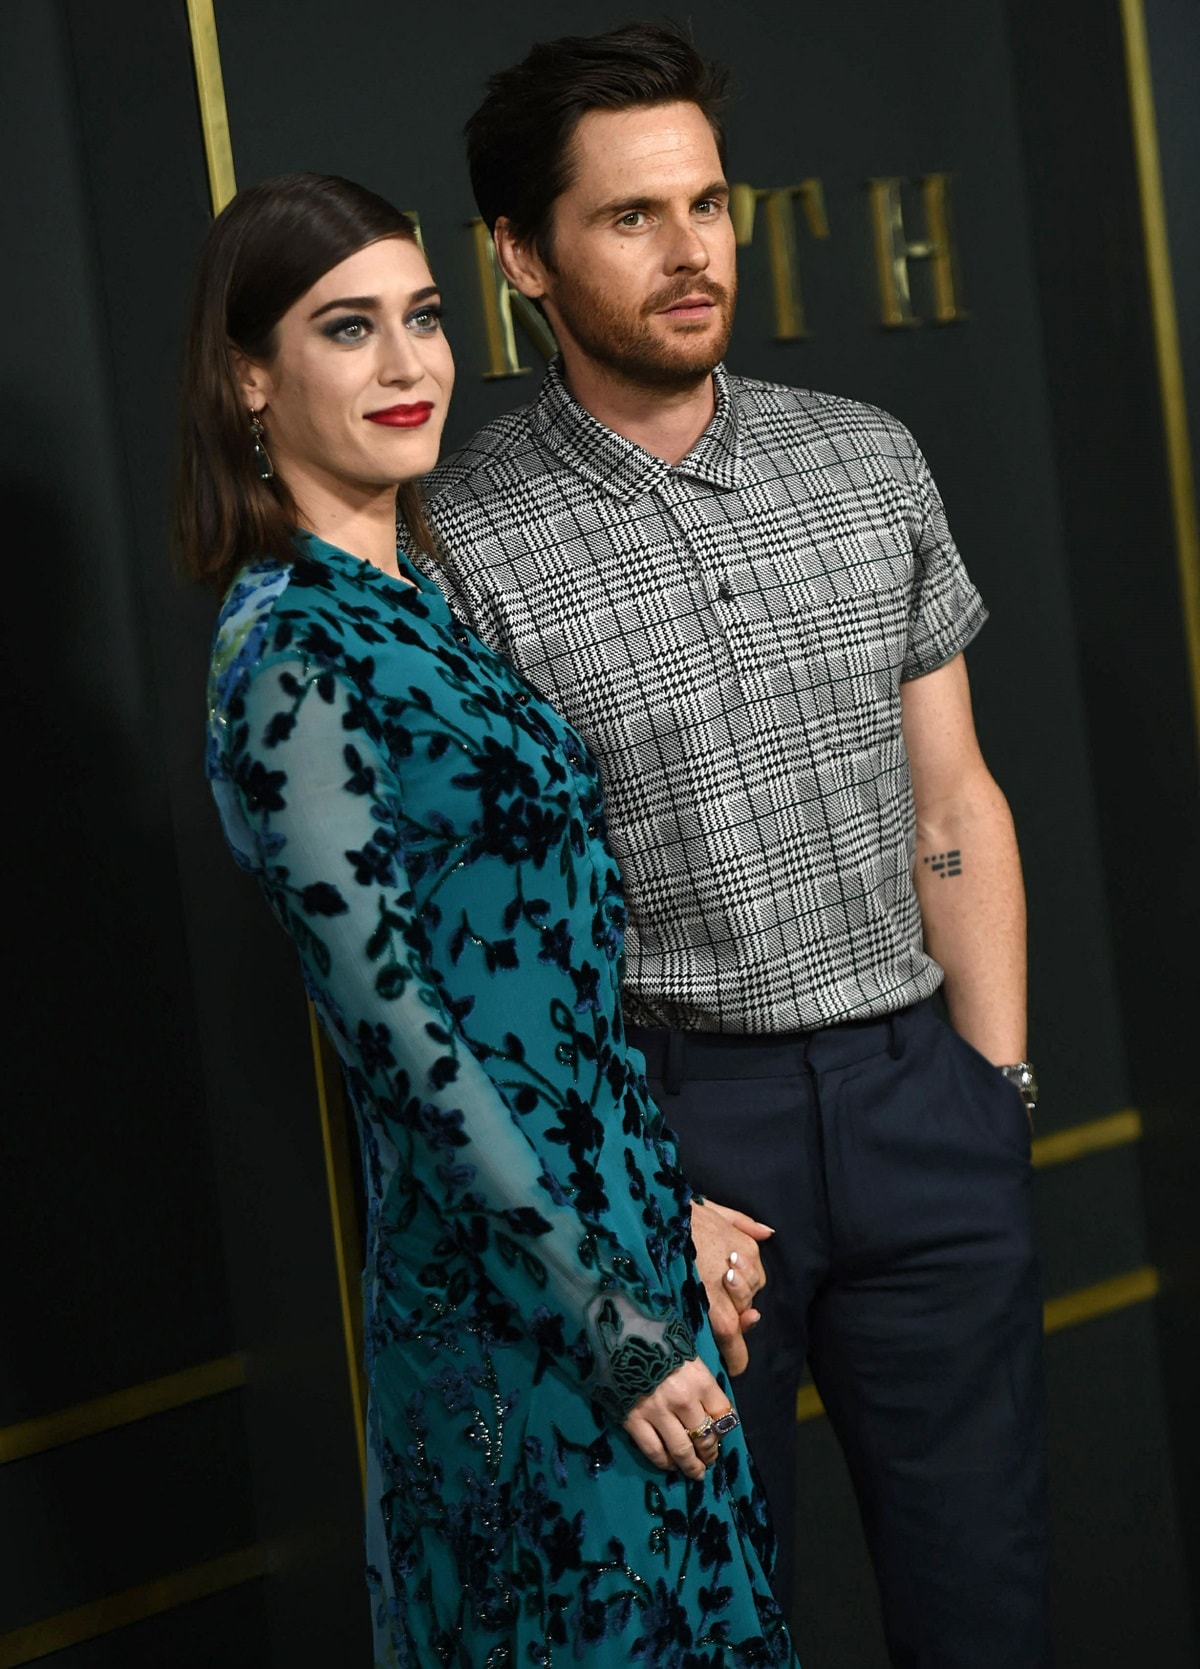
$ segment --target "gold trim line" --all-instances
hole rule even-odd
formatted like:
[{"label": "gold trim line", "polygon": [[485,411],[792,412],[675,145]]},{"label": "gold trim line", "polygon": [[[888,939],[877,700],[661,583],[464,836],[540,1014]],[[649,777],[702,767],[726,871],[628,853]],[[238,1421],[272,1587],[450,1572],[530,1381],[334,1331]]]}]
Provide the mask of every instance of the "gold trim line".
[{"label": "gold trim line", "polygon": [[346,1126],[347,1112],[336,1058],[323,1035],[312,1002],[307,1005],[328,1189],[337,1278],[355,1434],[362,1485],[366,1490],[366,1401],[361,1285],[357,1275],[359,1252],[356,1202]]},{"label": "gold trim line", "polygon": [[1035,1139],[1032,1144],[1032,1161],[1035,1168],[1042,1169],[1079,1159],[1092,1153],[1108,1150],[1140,1141],[1143,1131],[1141,1116],[1136,1110],[1127,1109],[1114,1114]]},{"label": "gold trim line", "polygon": [[260,1546],[252,1546],[81,1606],[0,1636],[0,1669],[14,1669],[102,1635],[262,1577],[268,1568],[265,1550]]},{"label": "gold trim line", "polygon": [[242,1356],[231,1355],[0,1429],[0,1465],[11,1462],[245,1386],[246,1374]]},{"label": "gold trim line", "polygon": [[219,213],[235,194],[237,189],[213,0],[186,0],[211,198],[214,215]]},{"label": "gold trim line", "polygon": [[[1044,1331],[1051,1334],[1153,1299],[1159,1292],[1161,1283],[1158,1271],[1152,1267],[1147,1266],[1047,1301],[1044,1307]],[[810,1383],[802,1386],[796,1396],[796,1419],[798,1423],[818,1417],[826,1411],[815,1386]]]},{"label": "gold trim line", "polygon": [[1200,743],[1200,533],[1189,437],[1184,375],[1180,349],[1153,94],[1151,63],[1142,0],[1120,0],[1135,156],[1138,178],[1152,323],[1154,332],[1184,626],[1189,661],[1194,715]]},{"label": "gold trim line", "polygon": [[825,1408],[814,1384],[809,1383],[800,1387],[796,1401],[796,1421],[801,1422],[824,1415]]},{"label": "gold trim line", "polygon": [[1046,1334],[1051,1334],[1153,1299],[1160,1290],[1160,1275],[1154,1267],[1147,1266],[1046,1301],[1044,1310]]}]

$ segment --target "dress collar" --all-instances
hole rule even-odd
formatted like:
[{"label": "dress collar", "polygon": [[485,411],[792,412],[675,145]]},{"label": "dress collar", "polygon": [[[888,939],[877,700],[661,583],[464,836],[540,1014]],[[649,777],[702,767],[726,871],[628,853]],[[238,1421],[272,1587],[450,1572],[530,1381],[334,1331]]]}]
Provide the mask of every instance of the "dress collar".
[{"label": "dress collar", "polygon": [[630,502],[656,489],[672,474],[693,478],[719,488],[732,488],[739,484],[742,461],[736,411],[728,374],[721,364],[713,371],[716,405],[711,422],[686,456],[673,466],[603,425],[580,405],[566,387],[559,357],[549,365],[540,395],[530,411],[531,431],[559,460],[600,491]]},{"label": "dress collar", "polygon": [[389,575],[376,565],[325,540],[305,529],[297,528],[294,536],[297,549],[301,557],[335,568],[360,587],[366,589],[381,587],[406,594],[423,594],[427,599],[432,595],[440,601],[442,594],[438,586],[414,564],[398,542],[397,553],[399,577]]}]

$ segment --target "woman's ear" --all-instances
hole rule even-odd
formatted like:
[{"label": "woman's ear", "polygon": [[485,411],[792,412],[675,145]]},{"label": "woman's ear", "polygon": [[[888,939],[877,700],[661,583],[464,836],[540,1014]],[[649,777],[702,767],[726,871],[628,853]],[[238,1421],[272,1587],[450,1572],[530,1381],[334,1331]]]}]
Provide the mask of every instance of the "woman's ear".
[{"label": "woman's ear", "polygon": [[546,295],[545,271],[543,263],[530,245],[517,240],[506,217],[499,217],[496,222],[493,235],[498,263],[509,282],[523,295],[532,300],[540,300]]},{"label": "woman's ear", "polygon": [[252,412],[260,410],[266,405],[270,397],[271,385],[269,374],[265,367],[252,361],[242,350],[230,342],[229,347],[231,365],[233,374],[248,410]]}]

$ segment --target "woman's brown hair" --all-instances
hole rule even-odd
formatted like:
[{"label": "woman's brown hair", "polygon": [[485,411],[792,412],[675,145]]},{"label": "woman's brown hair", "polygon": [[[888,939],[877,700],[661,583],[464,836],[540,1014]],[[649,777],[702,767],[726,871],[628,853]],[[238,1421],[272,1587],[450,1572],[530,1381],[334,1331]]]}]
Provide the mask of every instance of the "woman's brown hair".
[{"label": "woman's brown hair", "polygon": [[[414,223],[379,196],[343,178],[299,172],[280,175],[239,192],[215,220],[201,257],[184,353],[180,457],[174,511],[175,540],[187,575],[224,591],[243,562],[263,556],[285,562],[292,558],[298,515],[290,490],[278,476],[262,481],[255,463],[249,416],[233,367],[233,349],[259,362],[271,360],[276,325],[293,303],[334,266],[371,243],[393,235],[416,241]],[[434,548],[416,483],[404,482],[398,490],[398,514],[414,543],[426,551]]]}]

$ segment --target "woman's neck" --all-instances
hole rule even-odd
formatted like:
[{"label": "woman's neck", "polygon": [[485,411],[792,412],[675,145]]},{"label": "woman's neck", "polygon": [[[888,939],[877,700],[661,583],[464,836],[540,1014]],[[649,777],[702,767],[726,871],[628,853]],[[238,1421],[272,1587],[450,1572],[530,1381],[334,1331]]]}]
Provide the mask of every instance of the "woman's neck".
[{"label": "woman's neck", "polygon": [[325,541],[379,568],[392,577],[399,577],[396,532],[396,488],[392,487],[350,493],[328,490],[315,483],[294,494],[300,526]]}]

